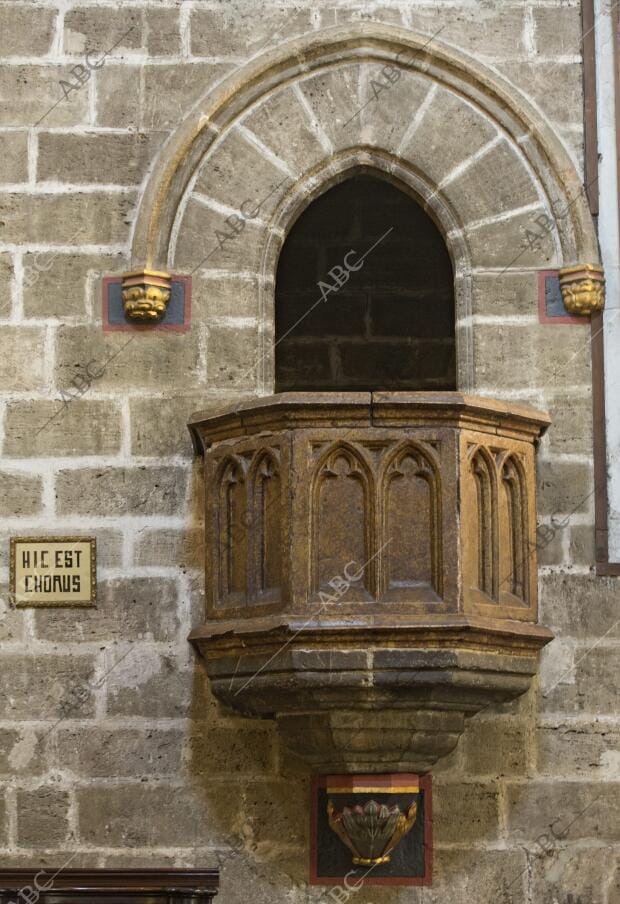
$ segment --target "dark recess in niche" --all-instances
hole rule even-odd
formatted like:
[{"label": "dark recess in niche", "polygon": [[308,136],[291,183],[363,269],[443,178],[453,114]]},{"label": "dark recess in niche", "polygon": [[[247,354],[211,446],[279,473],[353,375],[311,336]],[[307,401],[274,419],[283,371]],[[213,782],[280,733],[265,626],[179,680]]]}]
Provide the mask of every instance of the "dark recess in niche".
[{"label": "dark recess in niche", "polygon": [[[385,180],[364,174],[349,178],[315,199],[294,224],[282,248],[276,276],[276,391],[333,391],[414,390],[443,391],[456,389],[455,324],[453,270],[444,240],[435,223],[413,199]],[[336,290],[327,293],[318,283],[337,285],[329,270],[343,265],[346,254],[355,251],[347,258],[353,265],[389,230],[389,234],[367,255],[361,268],[350,272],[350,278]]]}]

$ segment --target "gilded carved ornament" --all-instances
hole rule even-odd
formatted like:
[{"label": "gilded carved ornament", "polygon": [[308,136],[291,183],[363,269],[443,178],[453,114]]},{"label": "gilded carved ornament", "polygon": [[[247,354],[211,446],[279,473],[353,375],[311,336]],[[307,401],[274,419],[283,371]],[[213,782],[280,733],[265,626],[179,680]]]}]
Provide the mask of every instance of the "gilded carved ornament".
[{"label": "gilded carved ornament", "polygon": [[562,268],[559,273],[561,293],[565,307],[572,315],[585,316],[603,310],[605,302],[605,282],[602,267],[595,265],[586,264]]},{"label": "gilded carved ornament", "polygon": [[167,272],[144,269],[123,274],[122,292],[125,316],[129,320],[145,324],[149,323],[156,324],[163,319],[171,293],[171,276]]}]

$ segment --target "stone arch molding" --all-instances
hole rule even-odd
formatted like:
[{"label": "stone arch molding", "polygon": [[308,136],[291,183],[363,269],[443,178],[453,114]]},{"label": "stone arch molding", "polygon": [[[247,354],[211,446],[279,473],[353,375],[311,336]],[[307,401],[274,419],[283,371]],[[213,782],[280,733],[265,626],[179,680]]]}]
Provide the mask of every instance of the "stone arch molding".
[{"label": "stone arch molding", "polygon": [[[288,230],[307,204],[330,185],[363,168],[392,181],[415,197],[439,224],[455,265],[460,387],[471,388],[471,344],[472,284],[480,274],[599,264],[597,240],[579,174],[567,152],[539,111],[502,77],[440,41],[401,28],[364,23],[330,29],[286,43],[249,63],[205,95],[162,149],[141,200],[132,241],[132,267],[193,272],[205,269],[256,275],[261,291],[261,314],[267,323],[273,318],[273,283],[278,254]],[[237,240],[223,240],[236,216],[241,230]],[[259,382],[266,387],[272,380],[268,359]],[[543,234],[537,242],[527,237],[533,233]]]}]

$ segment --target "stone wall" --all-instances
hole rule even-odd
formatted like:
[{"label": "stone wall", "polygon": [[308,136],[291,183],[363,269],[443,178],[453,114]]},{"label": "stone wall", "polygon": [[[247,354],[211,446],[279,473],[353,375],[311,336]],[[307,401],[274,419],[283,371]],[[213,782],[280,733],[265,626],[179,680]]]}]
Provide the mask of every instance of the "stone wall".
[{"label": "stone wall", "polygon": [[[222,901],[273,902],[319,901],[321,889],[307,889],[308,782],[303,772],[282,758],[273,726],[219,713],[186,638],[202,607],[200,471],[184,424],[191,410],[216,408],[270,389],[247,377],[268,318],[259,303],[262,274],[228,255],[194,273],[193,323],[188,333],[104,334],[101,325],[101,276],[128,269],[135,212],[159,150],[198,100],[250,58],[294,37],[360,21],[414,28],[471,54],[530,98],[582,171],[580,4],[571,0],[389,3],[309,2],[87,2],[23,0],[0,5],[1,54],[0,327],[2,579],[7,585],[8,536],[53,533],[97,535],[100,603],[95,611],[14,611],[3,601],[0,704],[0,858],[3,865],[62,864],[75,853],[71,866],[222,865]],[[615,904],[620,898],[617,858],[620,835],[617,584],[593,575],[592,446],[589,331],[586,326],[538,324],[536,272],[543,260],[529,251],[497,281],[497,256],[518,247],[537,213],[535,202],[506,228],[480,211],[475,242],[487,256],[472,293],[473,388],[483,394],[525,400],[549,409],[554,422],[540,449],[540,518],[553,528],[540,550],[541,620],[558,635],[543,657],[540,685],[518,704],[474,719],[458,750],[435,771],[435,882],[430,890],[373,888],[355,893],[356,902]],[[298,170],[314,165],[310,150],[322,95],[303,124],[275,110],[256,125],[258,159],[274,168],[288,150]],[[207,183],[212,222],[254,196],[257,173],[247,140]],[[365,121],[370,139],[410,125],[426,95],[393,92],[376,107],[381,119]],[[503,157],[490,167],[504,174],[505,196],[485,197],[488,170],[473,168],[461,187],[461,207],[483,198],[491,211],[519,189]],[[439,165],[450,151],[440,134],[447,110],[429,104],[415,148]],[[200,264],[195,238],[213,227],[199,218],[180,227],[175,269],[187,273]],[[474,131],[462,120],[462,152],[475,157]],[[320,113],[325,124],[337,106],[355,112],[344,94]],[[240,244],[246,261],[254,252],[250,225]],[[264,146],[269,134],[289,137],[284,148]]]}]

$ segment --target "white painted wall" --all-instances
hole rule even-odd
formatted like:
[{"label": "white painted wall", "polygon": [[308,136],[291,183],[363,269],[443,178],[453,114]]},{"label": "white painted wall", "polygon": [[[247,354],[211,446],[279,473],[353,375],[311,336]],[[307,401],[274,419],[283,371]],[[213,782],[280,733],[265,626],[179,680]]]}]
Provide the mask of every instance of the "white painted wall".
[{"label": "white painted wall", "polygon": [[616,102],[615,93],[612,10],[618,4],[605,0],[595,0],[596,67],[597,71],[597,113],[599,152],[599,235],[606,280],[606,307],[604,317],[605,361],[605,393],[607,432],[607,456],[609,511],[609,561],[620,561],[620,294],[620,250],[618,212],[618,193],[616,131]]}]

